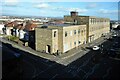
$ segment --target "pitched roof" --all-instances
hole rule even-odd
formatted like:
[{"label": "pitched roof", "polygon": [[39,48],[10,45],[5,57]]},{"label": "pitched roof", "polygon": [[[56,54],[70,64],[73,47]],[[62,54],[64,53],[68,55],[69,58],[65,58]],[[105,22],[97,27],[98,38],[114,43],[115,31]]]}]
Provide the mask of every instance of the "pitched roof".
[{"label": "pitched roof", "polygon": [[26,23],[25,30],[30,31],[34,30],[35,27],[37,27],[37,25],[32,23],[28,23],[27,25]]},{"label": "pitched roof", "polygon": [[14,27],[21,30],[25,29],[24,28],[23,24],[19,24]]},{"label": "pitched roof", "polygon": [[14,23],[12,22],[5,24],[6,27],[14,27]]}]

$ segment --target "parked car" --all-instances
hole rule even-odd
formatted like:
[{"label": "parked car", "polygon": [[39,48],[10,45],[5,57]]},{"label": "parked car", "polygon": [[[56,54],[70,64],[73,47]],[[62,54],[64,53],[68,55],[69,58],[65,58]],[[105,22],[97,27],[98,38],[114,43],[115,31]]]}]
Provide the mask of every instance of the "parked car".
[{"label": "parked car", "polygon": [[114,33],[113,37],[117,37],[116,33],[115,35]]},{"label": "parked car", "polygon": [[88,49],[92,50],[92,46],[87,46],[86,49]]},{"label": "parked car", "polygon": [[95,51],[100,49],[101,48],[97,46],[93,46],[93,48],[91,49],[95,50]]}]

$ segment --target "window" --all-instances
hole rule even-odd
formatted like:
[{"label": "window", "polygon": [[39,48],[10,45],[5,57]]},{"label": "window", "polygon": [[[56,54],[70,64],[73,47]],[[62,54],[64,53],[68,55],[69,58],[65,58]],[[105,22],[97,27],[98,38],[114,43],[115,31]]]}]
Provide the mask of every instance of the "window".
[{"label": "window", "polygon": [[76,30],[74,30],[74,34],[76,34]]},{"label": "window", "polygon": [[72,36],[72,31],[70,31],[70,36]]},{"label": "window", "polygon": [[74,42],[74,45],[76,45],[76,42]]},{"label": "window", "polygon": [[91,24],[92,23],[92,19],[89,19],[89,23]]},{"label": "window", "polygon": [[78,34],[80,34],[80,28],[78,31]]},{"label": "window", "polygon": [[65,31],[65,37],[67,37],[67,31]]},{"label": "window", "polygon": [[54,37],[56,37],[56,31],[54,31]]},{"label": "window", "polygon": [[82,29],[81,34],[83,37],[83,31]]},{"label": "window", "polygon": [[82,42],[78,41],[78,45],[79,44]]},{"label": "window", "polygon": [[91,19],[91,23],[93,24],[93,19]]}]

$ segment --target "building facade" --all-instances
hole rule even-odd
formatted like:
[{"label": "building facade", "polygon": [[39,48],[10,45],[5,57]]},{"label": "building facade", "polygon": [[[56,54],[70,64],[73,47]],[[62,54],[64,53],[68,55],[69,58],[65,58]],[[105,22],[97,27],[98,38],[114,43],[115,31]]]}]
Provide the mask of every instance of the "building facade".
[{"label": "building facade", "polygon": [[36,50],[39,51],[45,51],[47,53],[57,53],[59,51],[62,53],[64,53],[74,48],[80,46],[78,45],[85,44],[86,42],[86,25],[47,25],[47,27],[45,28],[36,28],[35,32],[36,36],[35,34],[36,40]]},{"label": "building facade", "polygon": [[87,36],[87,42],[91,42],[95,40],[96,39],[100,38],[103,34],[109,33],[110,29],[110,19],[108,18],[102,18],[91,16],[82,16],[78,15],[78,12],[71,12],[71,15],[68,15],[64,16],[64,20],[68,23],[77,25],[80,24],[78,25],[82,25],[86,24],[87,26],[87,33],[86,38]]}]

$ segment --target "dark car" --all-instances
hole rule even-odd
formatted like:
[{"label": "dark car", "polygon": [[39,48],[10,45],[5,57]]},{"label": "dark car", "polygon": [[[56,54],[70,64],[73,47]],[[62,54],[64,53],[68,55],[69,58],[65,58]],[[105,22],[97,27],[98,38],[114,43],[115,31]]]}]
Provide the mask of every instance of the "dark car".
[{"label": "dark car", "polygon": [[88,49],[92,50],[93,47],[91,46],[87,46],[86,49]]}]

